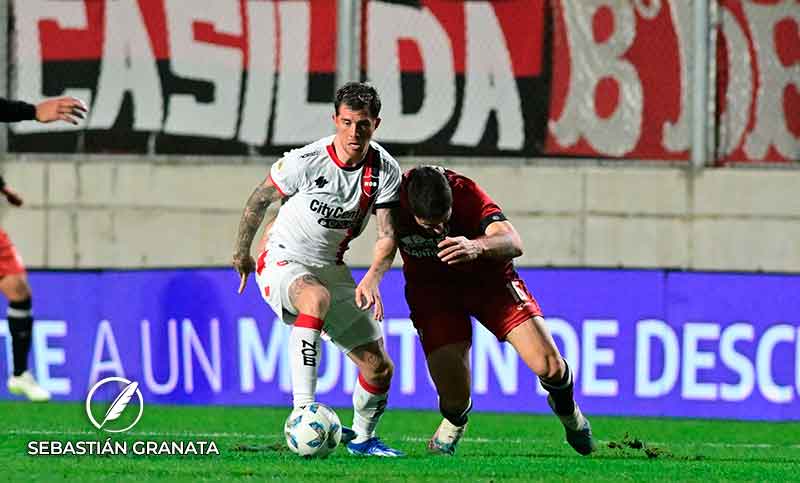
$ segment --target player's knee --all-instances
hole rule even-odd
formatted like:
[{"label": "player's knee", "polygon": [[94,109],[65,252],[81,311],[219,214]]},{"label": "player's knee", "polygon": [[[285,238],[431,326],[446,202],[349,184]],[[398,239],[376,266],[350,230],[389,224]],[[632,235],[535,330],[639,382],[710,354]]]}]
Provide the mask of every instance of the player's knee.
[{"label": "player's knee", "polygon": [[305,289],[301,295],[297,297],[294,303],[299,312],[322,318],[326,315],[330,307],[331,300],[330,293],[323,287],[315,287],[312,289]]},{"label": "player's knee", "polygon": [[329,292],[323,288],[322,290],[315,291],[314,299],[313,301],[317,310],[321,314],[326,314],[330,307],[331,301],[331,297]]},{"label": "player's knee", "polygon": [[19,277],[11,287],[11,291],[9,295],[9,300],[13,302],[23,301],[31,299],[31,291],[29,286],[25,280]]},{"label": "player's knee", "polygon": [[383,358],[373,369],[372,378],[374,384],[381,387],[385,387],[389,386],[393,375],[394,366],[391,360],[387,358]]}]

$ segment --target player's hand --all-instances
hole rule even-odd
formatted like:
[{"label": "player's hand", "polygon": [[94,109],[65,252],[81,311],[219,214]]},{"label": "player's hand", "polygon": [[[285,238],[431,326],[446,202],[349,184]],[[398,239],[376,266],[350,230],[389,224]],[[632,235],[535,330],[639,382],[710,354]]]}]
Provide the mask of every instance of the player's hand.
[{"label": "player's hand", "polygon": [[243,292],[247,282],[248,275],[255,270],[255,260],[248,254],[238,254],[238,253],[233,256],[232,264],[234,268],[240,275],[240,283],[237,292],[239,295]]},{"label": "player's hand", "polygon": [[79,119],[84,119],[88,109],[85,103],[81,100],[77,98],[68,96],[44,100],[36,105],[36,120],[42,123],[47,123],[60,120],[76,125]]},{"label": "player's hand", "polygon": [[475,240],[471,240],[462,236],[457,237],[447,237],[438,244],[439,251],[438,256],[441,261],[450,265],[463,263],[475,260],[483,253],[483,248],[482,244]]},{"label": "player's hand", "polygon": [[22,206],[23,200],[20,195],[13,190],[7,186],[2,187],[2,193],[6,198],[9,203],[16,207]]},{"label": "player's hand", "polygon": [[380,293],[377,282],[368,273],[361,281],[356,288],[355,293],[355,302],[357,307],[364,310],[374,307],[374,319],[378,321],[382,321],[384,317],[384,310]]}]

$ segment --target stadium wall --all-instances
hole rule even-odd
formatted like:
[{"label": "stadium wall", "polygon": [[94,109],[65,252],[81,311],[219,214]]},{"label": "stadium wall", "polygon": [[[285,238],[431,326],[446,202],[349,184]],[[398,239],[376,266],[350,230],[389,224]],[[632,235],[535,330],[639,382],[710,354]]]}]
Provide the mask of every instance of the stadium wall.
[{"label": "stadium wall", "polygon": [[[659,163],[648,165],[554,160],[521,162],[519,158],[495,159],[465,158],[400,158],[405,169],[417,163],[441,163],[475,178],[501,205],[524,238],[525,252],[518,262],[520,266],[663,268],[702,270],[800,272],[800,199],[796,195],[800,180],[799,170],[774,168],[718,169],[693,170]],[[19,210],[1,206],[0,225],[11,235],[29,267],[51,269],[227,266],[242,207],[254,186],[263,179],[274,157],[257,162],[250,158],[91,156],[68,158],[49,154],[8,157],[1,167],[8,182],[22,194],[27,204]],[[369,265],[374,227],[352,243],[348,259],[353,266]]]}]

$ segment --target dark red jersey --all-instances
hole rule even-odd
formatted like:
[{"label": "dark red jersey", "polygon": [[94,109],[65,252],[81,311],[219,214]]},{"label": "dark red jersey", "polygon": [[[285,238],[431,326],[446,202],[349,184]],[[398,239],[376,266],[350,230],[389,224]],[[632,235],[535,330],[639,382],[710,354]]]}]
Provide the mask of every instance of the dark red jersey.
[{"label": "dark red jersey", "polygon": [[400,190],[400,206],[397,227],[400,251],[404,264],[404,273],[407,282],[420,284],[463,283],[491,280],[504,279],[515,276],[512,260],[502,261],[481,259],[449,266],[437,257],[439,250],[437,246],[446,236],[453,237],[463,236],[470,239],[474,239],[484,235],[486,227],[493,222],[506,219],[498,205],[472,180],[453,171],[445,169],[444,173],[452,190],[453,199],[452,212],[446,233],[440,236],[429,235],[417,225],[410,210],[407,192],[408,175],[410,171],[404,174]]}]

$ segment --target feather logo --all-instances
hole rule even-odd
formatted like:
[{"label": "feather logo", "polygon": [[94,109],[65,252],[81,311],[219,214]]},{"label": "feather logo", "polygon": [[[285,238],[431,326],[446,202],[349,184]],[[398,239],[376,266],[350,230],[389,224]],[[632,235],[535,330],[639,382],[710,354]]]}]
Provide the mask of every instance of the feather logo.
[{"label": "feather logo", "polygon": [[112,403],[108,409],[100,426],[101,429],[107,422],[118,419],[129,403],[133,395],[136,391],[138,387],[138,382],[134,381],[125,387]]},{"label": "feather logo", "polygon": [[[122,377],[109,377],[98,382],[92,387],[87,395],[85,403],[86,414],[94,427],[109,432],[116,433],[128,431],[136,425],[142,416],[144,407],[144,403],[138,382],[129,380]],[[103,385],[112,382],[122,385],[124,383],[124,387],[109,406],[101,421],[96,420],[92,412],[92,401],[96,391]],[[116,425],[108,424],[119,419],[130,404],[135,395],[138,405],[138,414],[135,418],[127,427],[120,429],[110,429]]]}]

